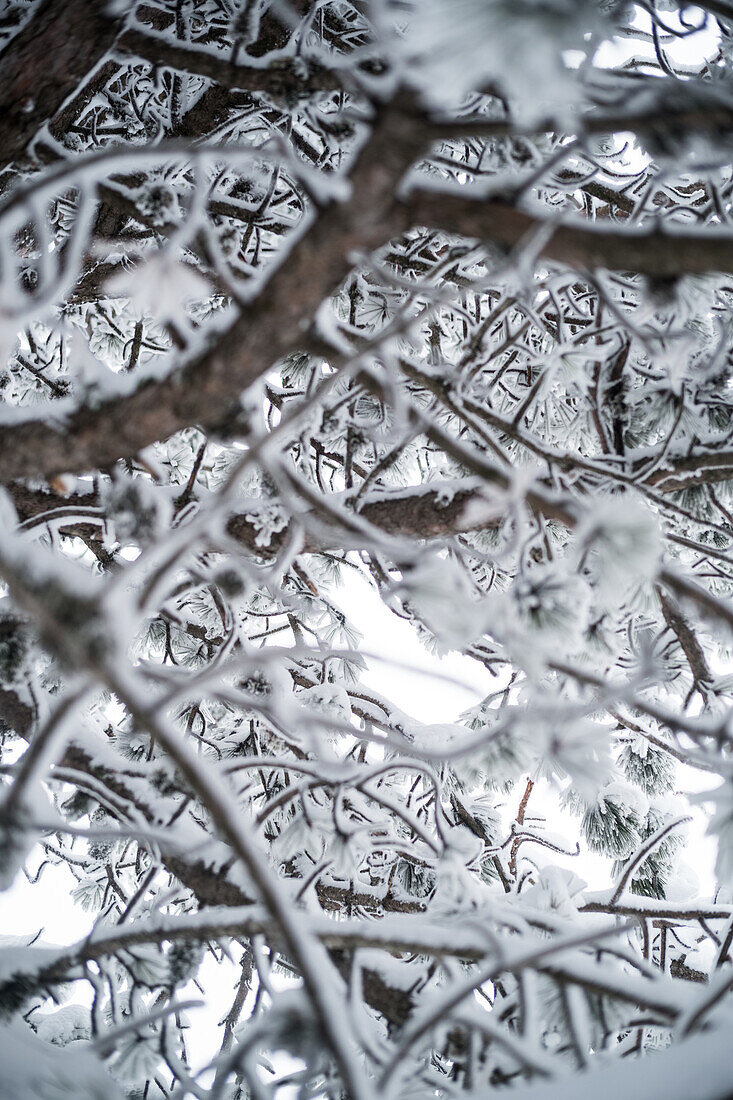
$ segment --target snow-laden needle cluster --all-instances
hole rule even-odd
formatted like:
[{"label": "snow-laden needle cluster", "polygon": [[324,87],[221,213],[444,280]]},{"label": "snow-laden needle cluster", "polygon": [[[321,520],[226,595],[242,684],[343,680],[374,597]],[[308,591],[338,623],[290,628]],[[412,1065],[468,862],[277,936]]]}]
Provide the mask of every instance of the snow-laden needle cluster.
[{"label": "snow-laden needle cluster", "polygon": [[[0,28],[0,890],[31,898],[26,935],[0,936],[0,1096],[20,1100],[347,1098],[357,1100],[619,1097],[722,1100],[733,1093],[729,1039],[733,992],[733,676],[733,4],[728,0],[574,0],[5,0]],[[366,582],[425,649],[477,669],[486,694],[449,722],[417,720],[424,700],[375,688],[386,667],[342,609]],[[77,940],[58,946],[55,898],[78,914]],[[717,852],[714,882],[687,838],[706,827]]]}]

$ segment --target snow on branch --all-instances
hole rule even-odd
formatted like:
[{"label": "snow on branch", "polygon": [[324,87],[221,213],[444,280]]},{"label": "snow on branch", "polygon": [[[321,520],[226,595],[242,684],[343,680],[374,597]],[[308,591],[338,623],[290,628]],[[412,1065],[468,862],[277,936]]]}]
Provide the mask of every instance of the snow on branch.
[{"label": "snow on branch", "polygon": [[730,651],[733,610],[732,20],[728,4],[638,6],[564,0],[289,0],[81,4],[11,0],[0,27],[0,625],[0,915],[20,897],[14,935],[0,935],[0,1075],[14,1096],[264,1100],[286,1094],[342,1100],[608,1094],[726,1097],[725,1030],[733,986],[733,794]]}]

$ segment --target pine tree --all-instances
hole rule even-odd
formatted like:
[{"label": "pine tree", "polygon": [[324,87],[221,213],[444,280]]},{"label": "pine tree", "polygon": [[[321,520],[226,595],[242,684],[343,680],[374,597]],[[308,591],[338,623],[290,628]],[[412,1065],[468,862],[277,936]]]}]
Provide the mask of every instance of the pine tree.
[{"label": "pine tree", "polygon": [[[730,631],[733,626],[733,229],[733,7],[725,0],[637,5],[614,0],[176,0],[6,0],[0,21],[0,908],[30,896],[27,933],[0,938],[0,1094],[15,1098],[306,1098],[483,1097],[532,1085],[532,1095],[679,1095],[690,1075],[716,1100],[733,1094],[725,1027],[731,1005],[733,834]],[[485,687],[449,721],[418,721],[420,693],[390,687],[413,659],[388,664],[360,635],[370,610],[346,614],[366,585],[412,639],[448,703],[460,694],[439,668],[469,668]],[[80,921],[76,943],[53,947],[61,894]],[[689,825],[706,824],[718,852],[714,883]]]}]

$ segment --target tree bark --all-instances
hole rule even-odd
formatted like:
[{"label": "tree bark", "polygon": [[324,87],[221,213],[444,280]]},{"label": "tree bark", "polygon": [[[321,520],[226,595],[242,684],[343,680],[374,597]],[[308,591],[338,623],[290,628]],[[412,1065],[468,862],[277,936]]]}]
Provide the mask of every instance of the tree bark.
[{"label": "tree bark", "polygon": [[45,0],[0,56],[0,162],[5,166],[20,158],[41,126],[55,114],[84,78],[113,45],[119,22],[106,14],[106,4],[84,0]]}]

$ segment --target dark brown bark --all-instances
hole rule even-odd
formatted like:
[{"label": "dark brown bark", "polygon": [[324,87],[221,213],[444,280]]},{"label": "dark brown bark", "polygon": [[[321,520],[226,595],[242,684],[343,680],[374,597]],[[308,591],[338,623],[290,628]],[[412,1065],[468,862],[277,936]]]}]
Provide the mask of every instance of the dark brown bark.
[{"label": "dark brown bark", "polygon": [[667,625],[675,635],[684,653],[693,675],[696,684],[700,685],[711,684],[714,678],[707,661],[701,645],[694,630],[674,600],[658,588],[658,592],[663,616]]},{"label": "dark brown bark", "polygon": [[244,310],[234,324],[203,353],[185,364],[164,381],[147,383],[126,398],[107,401],[94,408],[84,408],[67,419],[62,429],[41,421],[30,421],[4,431],[0,440],[0,476],[4,483],[18,478],[97,468],[134,454],[155,440],[163,439],[194,423],[209,429],[224,426],[235,416],[239,394],[278,358],[302,345],[305,331],[322,300],[337,289],[350,270],[353,249],[372,250],[382,243],[393,212],[395,187],[423,148],[423,135],[414,128],[411,112],[394,103],[376,121],[373,134],[357,159],[351,178],[352,194],[349,203],[331,205],[317,219],[270,278],[256,302]]},{"label": "dark brown bark", "polygon": [[[350,257],[355,250],[370,250],[418,224],[461,235],[486,239],[509,251],[530,240],[533,232],[551,228],[550,239],[540,238],[538,252],[549,259],[583,268],[605,267],[666,277],[685,271],[733,270],[733,239],[715,232],[684,233],[605,231],[570,223],[552,223],[505,203],[439,193],[415,193],[402,207],[393,201],[397,184],[424,147],[425,136],[408,104],[385,110],[353,170],[351,201],[328,207],[272,276],[258,299],[202,354],[175,370],[166,380],[144,384],[130,396],[83,408],[67,418],[63,431],[37,419],[5,430],[0,438],[0,478],[4,483],[23,477],[49,477],[62,472],[81,472],[109,464],[195,423],[208,430],[231,426],[239,394],[279,358],[306,343],[304,332],[322,301],[337,289],[351,269]],[[729,477],[725,455],[714,460],[723,481]],[[664,490],[682,488],[664,476]]]},{"label": "dark brown bark", "polygon": [[415,192],[405,204],[405,227],[419,225],[466,237],[489,241],[508,251],[526,242],[529,247],[533,247],[533,233],[547,229],[549,237],[540,236],[534,245],[538,256],[582,270],[604,269],[644,274],[656,278],[675,278],[683,274],[733,271],[733,235],[715,230],[666,232],[656,229],[639,231],[620,227],[608,230],[525,212],[505,201],[437,192]]},{"label": "dark brown bark", "polygon": [[122,34],[117,43],[117,48],[148,62],[208,78],[225,88],[261,92],[277,97],[303,96],[315,93],[339,90],[343,87],[343,78],[339,71],[313,62],[300,62],[290,59],[279,59],[268,66],[246,65],[232,62],[212,51],[188,44],[174,44],[161,36],[132,28]]},{"label": "dark brown bark", "polygon": [[0,56],[0,162],[5,166],[21,157],[41,126],[54,115],[83,79],[112,47],[118,27],[117,22],[105,13],[106,5],[85,0],[46,0]]}]

